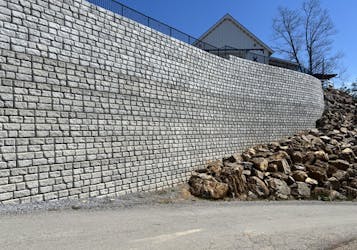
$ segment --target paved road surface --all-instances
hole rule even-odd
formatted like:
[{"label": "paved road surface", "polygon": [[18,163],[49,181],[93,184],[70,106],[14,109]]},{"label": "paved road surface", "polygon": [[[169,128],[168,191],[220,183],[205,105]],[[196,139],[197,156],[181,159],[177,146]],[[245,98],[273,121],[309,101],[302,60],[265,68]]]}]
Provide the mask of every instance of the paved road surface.
[{"label": "paved road surface", "polygon": [[352,249],[357,249],[357,245],[353,243],[357,238],[357,203],[284,202],[197,202],[195,203],[151,205],[138,206],[130,208],[124,208],[93,210],[67,210],[47,212],[38,212],[20,215],[0,215],[0,249],[7,249],[327,249],[348,246]]}]

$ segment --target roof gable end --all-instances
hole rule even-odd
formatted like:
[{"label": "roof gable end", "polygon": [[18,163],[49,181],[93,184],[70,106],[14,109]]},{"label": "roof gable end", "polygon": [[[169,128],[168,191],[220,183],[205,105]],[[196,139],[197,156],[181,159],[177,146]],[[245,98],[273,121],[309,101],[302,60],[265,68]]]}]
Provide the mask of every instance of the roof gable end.
[{"label": "roof gable end", "polygon": [[199,40],[203,40],[204,39],[208,36],[215,30],[221,26],[224,22],[229,21],[237,28],[239,29],[245,34],[252,39],[258,44],[267,50],[272,54],[275,52],[267,45],[263,42],[251,32],[241,24],[229,14],[227,13],[220,19],[209,29],[199,38]]}]

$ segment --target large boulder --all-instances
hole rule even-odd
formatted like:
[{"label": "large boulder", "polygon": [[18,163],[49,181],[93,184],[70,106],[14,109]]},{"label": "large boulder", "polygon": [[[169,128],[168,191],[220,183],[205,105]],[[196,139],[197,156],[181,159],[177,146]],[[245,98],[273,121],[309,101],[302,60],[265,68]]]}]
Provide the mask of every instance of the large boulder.
[{"label": "large boulder", "polygon": [[308,178],[305,179],[305,183],[309,184],[311,186],[318,185],[318,181],[314,179],[308,177]]},{"label": "large boulder", "polygon": [[296,184],[293,188],[292,186],[291,193],[292,195],[299,199],[306,199],[310,198],[311,194],[310,186],[306,183],[304,182],[296,182]]},{"label": "large boulder", "polygon": [[344,200],[347,198],[339,192],[335,190],[325,188],[321,187],[316,187],[312,192],[312,196],[317,199],[322,200],[328,201],[339,200]]},{"label": "large boulder", "polygon": [[357,188],[350,187],[347,186],[343,188],[346,190],[346,196],[351,199],[356,199],[357,197]]},{"label": "large boulder", "polygon": [[268,178],[268,183],[269,187],[272,192],[271,192],[276,198],[281,199],[288,199],[290,195],[291,191],[290,188],[285,181],[279,179],[273,178],[269,179]]},{"label": "large boulder", "polygon": [[327,179],[327,174],[326,169],[323,168],[318,166],[311,165],[307,165],[306,167],[308,172],[308,175],[309,177],[314,179],[321,183]]},{"label": "large boulder", "polygon": [[297,170],[292,173],[292,177],[293,177],[295,181],[304,182],[307,177],[308,179],[308,176],[306,172],[305,171]]},{"label": "large boulder", "polygon": [[317,151],[315,151],[314,154],[317,160],[318,159],[324,161],[328,161],[329,159],[329,157],[327,153],[321,150]]},{"label": "large boulder", "polygon": [[221,199],[227,197],[227,192],[228,194],[229,187],[226,183],[218,182],[214,177],[204,173],[199,173],[201,174],[196,174],[192,175],[190,179],[189,178],[190,191],[193,195],[199,197],[209,199]]},{"label": "large boulder", "polygon": [[268,167],[269,162],[268,161],[268,160],[262,157],[256,157],[258,158],[254,158],[251,160],[254,164],[254,167],[261,171],[266,171]]},{"label": "large boulder", "polygon": [[240,197],[246,193],[247,187],[246,179],[244,175],[243,174],[243,168],[244,167],[239,164],[235,163],[224,164],[226,165],[222,169],[221,174],[219,180],[220,181],[227,184],[229,189],[228,194],[231,197],[235,198]]},{"label": "large boulder", "polygon": [[301,163],[303,162],[304,156],[302,152],[298,151],[294,151],[291,156],[292,161],[295,163]]},{"label": "large boulder", "polygon": [[249,190],[255,194],[258,198],[264,198],[268,197],[270,193],[269,189],[266,184],[262,180],[255,176],[251,177],[250,176],[248,183]]},{"label": "large boulder", "polygon": [[217,160],[218,161],[213,161],[208,163],[207,166],[207,173],[215,177],[216,176],[220,176],[222,170],[223,164],[221,161]]},{"label": "large boulder", "polygon": [[338,169],[346,171],[350,166],[350,163],[347,161],[341,159],[337,159],[339,160],[329,161],[329,165],[330,164]]},{"label": "large boulder", "polygon": [[349,162],[349,163],[353,163],[355,159],[356,156],[355,155],[352,149],[350,148],[346,148],[341,151],[340,158],[341,158]]}]

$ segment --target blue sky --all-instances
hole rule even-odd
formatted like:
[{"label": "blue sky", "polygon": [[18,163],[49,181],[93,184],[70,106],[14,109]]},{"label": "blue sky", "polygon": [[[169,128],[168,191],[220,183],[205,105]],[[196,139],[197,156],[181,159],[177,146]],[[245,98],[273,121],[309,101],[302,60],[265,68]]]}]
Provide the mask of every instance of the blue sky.
[{"label": "blue sky", "polygon": [[[301,6],[303,0],[270,0],[268,1],[256,0],[165,0],[118,0],[118,1],[143,13],[189,34],[195,37],[199,37],[203,33],[212,25],[225,14],[229,13],[264,42],[270,46],[275,45],[272,36],[272,19],[277,13],[278,6],[284,6],[296,8]],[[348,68],[345,77],[347,82],[349,82],[357,80],[357,0],[346,0],[342,1],[334,0],[321,0],[322,7],[328,9],[337,30],[335,38],[334,50],[344,52],[343,64]]]}]

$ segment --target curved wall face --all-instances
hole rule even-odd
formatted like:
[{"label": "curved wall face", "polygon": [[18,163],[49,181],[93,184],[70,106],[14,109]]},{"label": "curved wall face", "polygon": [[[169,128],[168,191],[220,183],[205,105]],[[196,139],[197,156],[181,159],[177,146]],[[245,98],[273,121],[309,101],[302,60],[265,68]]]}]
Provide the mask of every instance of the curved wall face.
[{"label": "curved wall face", "polygon": [[311,76],[237,58],[223,59],[166,36],[132,21],[94,6],[82,0],[31,0],[27,1],[5,0],[0,9],[0,84],[0,203],[5,204],[67,198],[75,198],[114,195],[143,190],[152,190],[185,181],[193,168],[202,165],[205,161],[241,150],[250,145],[274,140],[312,127],[323,111],[323,96],[320,82]]}]

